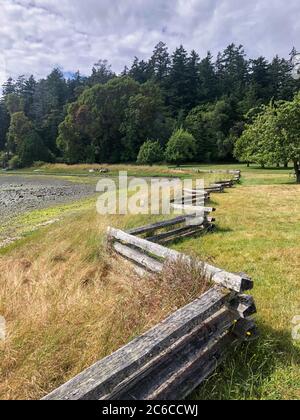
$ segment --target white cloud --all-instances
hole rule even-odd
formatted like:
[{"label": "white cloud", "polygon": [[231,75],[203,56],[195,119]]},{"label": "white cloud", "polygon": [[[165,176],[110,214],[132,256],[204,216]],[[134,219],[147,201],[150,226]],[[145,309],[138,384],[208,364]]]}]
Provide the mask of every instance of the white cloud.
[{"label": "white cloud", "polygon": [[300,26],[298,18],[300,10],[300,3],[296,0],[290,0],[284,3],[280,0],[250,0],[246,3],[238,0],[136,0],[134,2],[127,0],[43,0],[1,0],[0,19],[0,51],[2,52],[0,74],[4,74],[5,66],[8,74],[15,76],[22,73],[43,77],[55,66],[60,66],[66,71],[80,71],[88,75],[93,64],[100,58],[109,60],[115,71],[120,71],[125,65],[131,63],[134,55],[145,58],[150,55],[155,44],[161,40],[165,41],[171,50],[182,43],[188,50],[195,49],[203,56],[209,48],[215,53],[225,48],[230,42],[243,43],[250,56],[264,55],[270,58],[277,53],[287,57],[291,48],[300,38]]}]

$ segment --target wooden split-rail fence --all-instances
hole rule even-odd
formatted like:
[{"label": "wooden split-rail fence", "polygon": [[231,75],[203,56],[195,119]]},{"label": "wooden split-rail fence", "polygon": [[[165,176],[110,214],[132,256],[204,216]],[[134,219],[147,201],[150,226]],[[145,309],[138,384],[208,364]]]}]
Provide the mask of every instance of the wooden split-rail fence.
[{"label": "wooden split-rail fence", "polygon": [[110,227],[107,232],[108,242],[115,252],[132,262],[141,273],[163,273],[165,264],[180,261],[187,265],[194,264],[199,265],[205,276],[210,280],[211,286],[209,290],[194,301],[172,314],[158,325],[109,356],[98,362],[43,399],[49,400],[180,400],[186,397],[211,375],[224,358],[233,345],[257,337],[257,328],[251,317],[257,312],[253,298],[244,292],[253,289],[253,281],[243,273],[236,274],[228,272],[202,261],[194,261],[191,257],[163,246],[169,241],[191,235],[200,230],[207,230],[212,224],[214,219],[209,216],[213,209],[205,207],[202,221],[192,214],[187,214],[168,220],[136,228],[126,232]]}]

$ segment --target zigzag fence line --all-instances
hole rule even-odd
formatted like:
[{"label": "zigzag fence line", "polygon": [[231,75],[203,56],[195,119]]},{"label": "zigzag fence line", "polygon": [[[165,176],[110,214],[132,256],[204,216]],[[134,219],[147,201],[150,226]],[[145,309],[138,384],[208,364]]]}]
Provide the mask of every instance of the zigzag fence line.
[{"label": "zigzag fence line", "polygon": [[[215,208],[203,208],[203,216],[196,221],[193,213],[157,223],[133,229],[127,232],[109,227],[107,233],[109,243],[113,250],[123,257],[131,261],[139,272],[162,273],[166,263],[181,261],[186,265],[197,264],[203,271],[204,276],[209,279],[211,286],[209,290],[193,302],[173,313],[165,320],[111,355],[98,362],[67,383],[44,398],[50,400],[175,400],[184,399],[209,376],[223,360],[233,344],[256,338],[257,332],[255,323],[251,318],[256,312],[255,302],[251,296],[243,293],[253,288],[253,282],[247,275],[230,273],[201,261],[195,261],[190,257],[163,246],[168,242],[211,229],[214,219],[209,215]],[[235,180],[216,182],[217,193],[233,186],[241,177],[240,171]],[[188,203],[173,204],[177,206],[187,206],[195,210],[193,203],[199,194],[203,197],[203,192],[191,191]],[[210,188],[205,194],[205,200],[209,200]]]}]

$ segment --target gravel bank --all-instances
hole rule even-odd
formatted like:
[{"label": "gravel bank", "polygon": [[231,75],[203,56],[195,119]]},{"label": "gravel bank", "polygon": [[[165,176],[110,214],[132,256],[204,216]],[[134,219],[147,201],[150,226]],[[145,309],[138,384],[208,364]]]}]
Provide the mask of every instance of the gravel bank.
[{"label": "gravel bank", "polygon": [[57,204],[61,204],[66,203],[90,196],[95,192],[95,185],[87,184],[77,184],[72,182],[54,178],[36,176],[32,177],[0,175],[0,220],[4,221],[10,218],[31,210],[47,208]]}]

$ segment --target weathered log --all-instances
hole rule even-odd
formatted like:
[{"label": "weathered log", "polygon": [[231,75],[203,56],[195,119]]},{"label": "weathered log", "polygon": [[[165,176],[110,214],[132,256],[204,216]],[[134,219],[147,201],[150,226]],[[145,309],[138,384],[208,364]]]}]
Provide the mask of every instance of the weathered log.
[{"label": "weathered log", "polygon": [[208,201],[209,200],[205,197],[195,197],[189,196],[191,197],[186,197],[178,198],[170,200],[170,204],[179,204],[185,205],[183,204],[188,204],[192,203],[200,205],[200,206]]},{"label": "weathered log", "polygon": [[215,212],[216,210],[215,208],[209,207],[195,206],[189,205],[175,204],[171,204],[171,207],[175,209],[176,210],[180,210],[184,211],[188,213],[208,213]]},{"label": "weathered log", "polygon": [[170,202],[182,201],[187,200],[193,200],[191,199],[198,200],[207,200],[209,198],[209,194],[201,195],[203,194],[185,194],[183,195],[170,200]]},{"label": "weathered log", "polygon": [[212,374],[224,359],[231,346],[234,341],[230,333],[226,333],[222,337],[215,340],[211,340],[206,350],[202,352],[197,352],[193,354],[180,371],[175,372],[168,382],[164,384],[157,390],[153,394],[149,396],[149,400],[163,400],[167,401],[182,400],[187,397]]},{"label": "weathered log", "polygon": [[205,190],[208,192],[213,193],[223,193],[224,191],[224,186],[220,185],[212,185],[208,187],[207,186]]},{"label": "weathered log", "polygon": [[220,184],[233,184],[233,180],[218,180],[220,181],[215,181],[215,184],[219,185]]},{"label": "weathered log", "polygon": [[202,221],[201,225],[191,225],[187,226],[177,229],[159,234],[149,238],[146,239],[150,241],[157,243],[161,241],[165,241],[168,240],[168,241],[177,239],[188,236],[194,235],[197,233],[201,233],[206,228],[203,226],[204,220],[203,218]]},{"label": "weathered log", "polygon": [[191,332],[191,331],[220,310],[226,301],[231,296],[230,292],[218,287],[214,287],[190,304],[178,310],[164,321],[146,333],[131,342],[113,354],[98,362],[44,398],[47,400],[98,400],[107,395],[111,394],[116,387],[123,381],[127,379],[137,371],[137,370],[164,351],[178,339]]},{"label": "weathered log", "polygon": [[199,217],[192,215],[194,216],[191,216],[186,218],[186,226],[194,226],[204,224],[210,224],[216,221],[216,219],[212,217],[205,215],[204,217],[200,216]]},{"label": "weathered log", "polygon": [[[207,204],[209,200],[205,198],[205,199],[199,201],[199,199],[198,198],[192,199],[194,198],[187,199],[185,198],[181,200],[171,200],[170,203],[171,205],[177,205],[194,206],[198,206],[203,204]],[[174,208],[173,206],[171,207]]]},{"label": "weathered log", "polygon": [[198,192],[194,191],[196,192],[184,192],[184,194],[174,197],[173,201],[175,200],[179,200],[188,199],[192,198],[205,199],[209,197],[209,193],[207,192]]},{"label": "weathered log", "polygon": [[[191,257],[189,257],[176,251],[148,241],[141,238],[130,235],[120,230],[109,227],[107,233],[109,237],[125,242],[142,249],[147,252],[158,257],[175,261],[179,260],[192,261]],[[211,277],[212,281],[223,286],[240,293],[253,288],[253,281],[247,277],[234,274],[205,263],[199,262],[203,267],[206,274]]]},{"label": "weathered log", "polygon": [[253,315],[257,312],[257,311],[253,296],[247,295],[242,294],[237,296],[228,304],[228,308],[233,311],[237,312],[238,314],[241,318],[247,318]]},{"label": "weathered log", "polygon": [[[217,342],[219,350],[225,351],[225,343],[223,339],[224,335],[228,335],[228,332],[233,324],[235,319],[230,312],[223,309],[195,329],[178,340],[156,358],[151,360],[147,365],[141,367],[137,373],[116,387],[112,394],[105,396],[104,399],[117,400],[146,400],[171,399],[176,400],[185,398],[206,378],[202,375],[195,375],[195,365],[206,367],[213,355],[213,348],[215,351]],[[214,363],[212,371],[216,367],[216,363]],[[210,369],[208,374],[212,372]]]},{"label": "weathered log", "polygon": [[175,218],[168,220],[140,227],[131,229],[127,231],[128,234],[135,235],[143,234],[151,232],[168,227],[183,223],[185,223],[187,216],[180,216]]},{"label": "weathered log", "polygon": [[161,239],[159,242],[161,245],[165,245],[180,239],[194,237],[194,236],[206,232],[210,232],[216,227],[212,224],[204,224],[204,225],[194,229],[189,230],[173,236],[168,237],[170,238]]},{"label": "weathered log", "polygon": [[232,188],[234,186],[234,182],[233,181],[227,182],[229,181],[225,182],[220,181],[215,183],[216,185],[220,185],[225,188]]},{"label": "weathered log", "polygon": [[178,200],[178,201],[182,200],[191,199],[206,200],[210,198],[210,193],[206,191],[205,192],[198,190],[200,191],[192,190],[185,190],[183,194],[179,196],[177,196],[172,200],[174,201]]},{"label": "weathered log", "polygon": [[138,264],[144,267],[148,270],[155,273],[161,272],[163,269],[163,264],[160,262],[139,251],[138,251],[127,246],[119,243],[114,243],[116,244],[113,244],[114,249],[121,255],[126,258],[137,263]]},{"label": "weathered log", "polygon": [[206,188],[184,188],[183,191],[185,193],[192,194],[196,192],[196,193],[205,194],[206,194],[205,189]]}]

